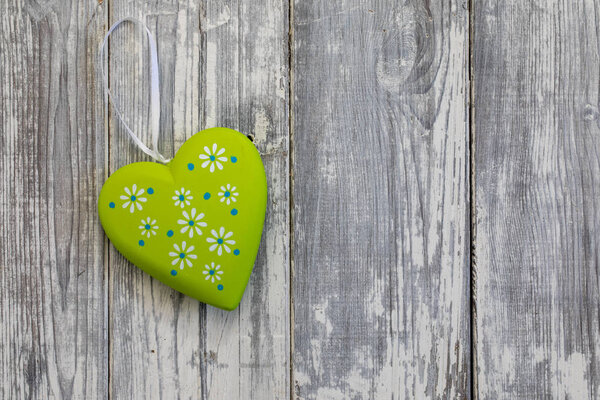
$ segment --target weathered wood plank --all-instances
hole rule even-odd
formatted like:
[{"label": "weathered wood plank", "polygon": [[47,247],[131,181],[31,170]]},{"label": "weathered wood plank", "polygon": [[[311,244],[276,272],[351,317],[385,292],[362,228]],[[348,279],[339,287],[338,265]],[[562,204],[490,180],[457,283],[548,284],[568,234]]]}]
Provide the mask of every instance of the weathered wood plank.
[{"label": "weathered wood plank", "polygon": [[[288,398],[290,391],[289,234],[288,97],[288,3],[280,0],[257,0],[251,2],[240,0],[223,3],[216,1],[209,2],[206,9],[206,62],[204,66],[205,116],[204,127],[227,126],[255,136],[254,141],[262,155],[266,170],[269,190],[267,213],[261,248],[251,280],[238,310],[228,313],[211,309],[207,311],[206,326],[206,350],[209,355],[207,370],[207,386],[212,399],[272,399]],[[227,19],[229,14],[229,21],[223,25],[212,28]]]},{"label": "weathered wood plank", "polygon": [[600,298],[598,252],[600,167],[598,153],[600,146],[599,114],[600,48],[600,2],[592,0],[571,2],[558,0],[525,2],[511,0],[500,2],[477,0],[474,4],[474,71],[476,210],[477,366],[478,395],[482,399],[547,398],[596,399],[600,397],[600,341],[599,320]]},{"label": "weathered wood plank", "polygon": [[[202,346],[205,309],[197,301],[176,292],[150,277],[125,260],[111,245],[110,250],[110,332],[110,393],[112,398],[197,398],[202,392],[202,366],[205,361]],[[111,24],[126,16],[133,16],[145,22],[157,40],[160,67],[161,93],[161,132],[160,149],[168,157],[172,157],[175,148],[197,130],[200,114],[198,89],[200,73],[201,38],[198,29],[198,0],[172,2],[162,1],[150,3],[108,1]],[[149,80],[147,40],[144,32],[132,24],[124,25],[111,36],[109,58],[110,86],[121,101],[120,107],[129,125],[146,143],[150,143],[149,130]],[[149,159],[133,145],[122,126],[110,106],[110,172],[129,163]]]},{"label": "weathered wood plank", "polygon": [[97,6],[97,1],[41,2],[15,0],[0,2],[0,385],[0,398],[12,399],[31,398],[104,398],[108,384],[106,362],[106,300],[104,278],[104,241],[96,211],[96,200],[104,177],[105,149],[103,107],[95,72],[98,41],[102,38],[106,16]]},{"label": "weathered wood plank", "polygon": [[432,1],[369,1],[348,0],[337,2],[295,2],[293,13],[293,135],[294,256],[293,271],[294,315],[293,385],[297,399],[398,398],[466,398],[470,395],[469,256],[468,74],[466,70],[468,49],[468,16],[464,2]]},{"label": "weathered wood plank", "polygon": [[[272,0],[252,3],[209,1],[205,4],[198,1],[163,2],[131,5],[111,2],[111,21],[131,14],[147,22],[158,39],[163,103],[161,126],[165,135],[165,152],[169,155],[194,133],[206,127],[225,126],[256,135],[256,143],[264,158],[269,184],[270,198],[263,242],[252,279],[240,307],[230,313],[202,305],[177,293],[140,272],[113,250],[111,257],[111,391],[114,398],[137,396],[148,398],[163,397],[220,398],[237,399],[283,397],[289,394],[289,335],[288,260],[289,222],[288,194],[287,41],[287,6]],[[147,71],[141,69],[143,37],[134,37],[131,29],[111,43],[111,82],[117,92],[128,101],[124,108],[138,132],[147,132]],[[142,158],[140,152],[131,146],[120,126],[112,124],[111,170]]]}]

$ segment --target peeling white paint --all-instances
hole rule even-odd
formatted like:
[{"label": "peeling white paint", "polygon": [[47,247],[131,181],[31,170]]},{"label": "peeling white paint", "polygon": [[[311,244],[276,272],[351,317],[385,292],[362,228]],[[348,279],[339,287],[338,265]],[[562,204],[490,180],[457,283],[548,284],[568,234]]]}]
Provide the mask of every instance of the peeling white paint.
[{"label": "peeling white paint", "polygon": [[315,320],[323,325],[325,329],[326,336],[330,336],[333,330],[333,326],[330,320],[327,315],[328,299],[326,299],[322,304],[314,306]]},{"label": "peeling white paint", "polygon": [[210,41],[207,43],[206,62],[206,120],[205,124],[206,128],[209,128],[217,126],[216,118],[217,84],[216,78],[217,68],[217,46],[214,41]]},{"label": "peeling white paint", "polygon": [[334,388],[326,387],[322,387],[318,389],[317,394],[315,398],[317,399],[338,400],[347,400],[348,398],[344,392],[342,390]]},{"label": "peeling white paint", "polygon": [[328,163],[326,159],[322,159],[324,160],[319,161],[319,170],[321,178],[323,181],[329,184],[334,183],[337,179],[337,173],[333,164],[332,163]]},{"label": "peeling white paint", "polygon": [[[321,366],[321,358],[322,344],[321,340],[317,339],[311,339],[310,343],[311,345],[310,353],[312,358],[312,364],[314,368],[320,368]],[[313,371],[319,375],[323,373],[320,369]]]},{"label": "peeling white paint", "polygon": [[260,109],[254,113],[254,126],[253,130],[254,136],[254,142],[257,146],[263,144],[267,142],[267,135],[270,128],[270,122],[268,117],[264,109]]},{"label": "peeling white paint", "polygon": [[190,42],[194,48],[200,46],[199,33],[195,28],[190,29],[188,24],[196,22],[194,17],[198,12],[197,8],[191,3],[189,8],[181,8],[177,15],[177,41],[175,50],[173,108],[173,126],[175,141],[175,151],[193,134],[199,130],[199,109],[193,105],[198,104],[200,93],[197,89],[200,78],[198,66],[199,62],[199,53],[195,51],[188,51],[186,47]]},{"label": "peeling white paint", "polygon": [[556,398],[577,399],[590,399],[588,376],[589,376],[589,361],[587,356],[581,353],[573,353],[565,359],[558,360],[558,368],[557,385],[552,387],[557,389]]},{"label": "peeling white paint", "polygon": [[533,360],[537,363],[539,363],[544,362],[549,360],[549,358],[546,352],[546,350],[542,347],[536,347],[533,351]]},{"label": "peeling white paint", "polygon": [[347,384],[352,394],[360,395],[368,391],[370,387],[371,383],[369,379],[365,378],[361,373],[359,369],[355,368],[350,373],[346,381]]},{"label": "peeling white paint", "polygon": [[203,32],[206,32],[219,27],[229,22],[231,15],[229,6],[225,4],[220,0],[214,1],[211,3],[215,3],[218,11],[215,16],[201,16],[201,22],[200,26]]}]

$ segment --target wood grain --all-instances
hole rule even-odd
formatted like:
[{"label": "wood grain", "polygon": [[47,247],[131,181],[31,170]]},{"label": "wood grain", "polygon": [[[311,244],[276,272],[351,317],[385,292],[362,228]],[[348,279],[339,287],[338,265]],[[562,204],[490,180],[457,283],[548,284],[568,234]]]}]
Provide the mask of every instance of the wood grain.
[{"label": "wood grain", "polygon": [[[206,350],[209,356],[206,375],[210,398],[219,399],[286,399],[290,392],[290,315],[289,278],[289,133],[288,102],[289,83],[288,68],[288,4],[279,0],[258,0],[250,2],[241,0],[223,3],[210,1],[206,9],[206,61],[204,69],[205,112],[204,126],[227,126],[252,135],[265,165],[269,190],[265,226],[260,250],[250,282],[239,309],[229,313],[212,310],[206,314]],[[219,26],[227,14],[223,6],[229,9],[229,22]]]},{"label": "wood grain", "polygon": [[[161,74],[163,151],[169,156],[192,134],[206,127],[225,126],[255,135],[257,146],[263,155],[270,189],[270,199],[262,245],[251,281],[239,308],[232,312],[221,311],[201,304],[178,293],[145,275],[111,248],[111,330],[111,397],[248,399],[283,398],[289,393],[289,279],[288,244],[289,240],[288,203],[287,30],[287,7],[279,2],[265,0],[248,5],[242,2],[191,1],[161,2],[143,5],[111,2],[111,22],[130,14],[144,20],[155,34],[158,44]],[[122,105],[136,132],[147,132],[147,72],[141,67],[147,55],[142,44],[145,39],[131,27],[125,29],[111,42],[110,53],[111,86],[127,102]],[[143,159],[140,152],[130,145],[122,128],[112,118],[111,133],[111,171],[128,163]]]},{"label": "wood grain", "polygon": [[477,334],[476,347],[478,394],[481,399],[548,398],[575,399],[596,399],[600,397],[599,267],[598,260],[600,161],[598,155],[600,136],[598,121],[600,69],[600,2],[592,0],[570,1],[497,2],[479,0],[474,2],[474,95],[476,210]]},{"label": "wood grain", "polygon": [[323,3],[295,1],[293,13],[293,213],[294,251],[293,274],[294,328],[293,374],[295,399],[393,398],[466,398],[470,397],[469,220],[468,76],[467,71],[468,37],[468,14],[462,2],[432,1],[345,1]]},{"label": "wood grain", "polygon": [[[202,345],[204,333],[202,329],[205,310],[198,302],[176,292],[150,277],[124,259],[111,245],[110,250],[110,327],[109,334],[110,356],[110,396],[114,398],[197,398],[202,392],[202,367],[204,360]],[[193,50],[200,42],[198,27],[198,2],[160,2],[150,3],[108,2],[111,24],[123,17],[133,16],[145,22],[153,33],[157,42],[160,67],[161,95],[161,150],[169,159],[173,156],[176,141],[182,142],[196,131],[199,119],[198,98],[200,49]],[[130,24],[124,25],[111,36],[109,56],[110,87],[121,100],[120,106],[129,126],[149,144],[149,88],[147,40],[142,30]],[[110,106],[110,172],[130,163],[149,159],[132,144]],[[183,80],[191,92],[187,98],[175,100],[174,87],[181,84],[175,78]],[[173,127],[176,114],[189,116],[176,120],[180,127],[176,133]],[[175,76],[176,63],[186,72]]]},{"label": "wood grain", "polygon": [[104,178],[104,156],[105,152],[103,108],[95,74],[95,50],[103,32],[106,15],[97,8],[97,1],[78,1],[64,6],[58,2],[39,2],[16,0],[0,2],[0,301],[0,398],[10,399],[33,398],[103,398],[107,388],[106,310],[104,252],[104,237],[96,214],[96,200]]},{"label": "wood grain", "polygon": [[[259,399],[465,398],[498,399],[533,398],[600,399],[600,278],[598,260],[600,161],[600,3],[596,0],[503,1],[387,0],[343,0],[334,2],[211,0],[104,1],[8,0],[0,3],[0,398],[144,398]],[[110,23],[130,15],[146,22],[158,41],[162,100],[161,151],[169,157],[195,132],[211,126],[226,126],[251,134],[264,159],[269,185],[269,200],[263,241],[250,284],[238,309],[227,313],[201,304],[155,281],[127,262],[106,240],[97,217],[96,200],[104,179],[122,165],[147,159],[131,142],[104,99],[97,69],[98,46]],[[111,39],[106,64],[127,123],[149,143],[147,47],[143,33],[126,24]]]}]

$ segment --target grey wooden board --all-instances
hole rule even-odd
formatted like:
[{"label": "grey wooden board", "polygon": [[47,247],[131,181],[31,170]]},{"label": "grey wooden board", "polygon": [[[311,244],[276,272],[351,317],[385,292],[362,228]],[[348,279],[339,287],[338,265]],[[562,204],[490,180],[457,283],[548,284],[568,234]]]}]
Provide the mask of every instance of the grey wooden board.
[{"label": "grey wooden board", "polygon": [[600,167],[598,153],[600,146],[599,114],[600,50],[600,2],[591,0],[573,1],[493,1],[475,0],[474,5],[474,107],[476,214],[475,252],[477,307],[476,329],[477,391],[481,399],[549,398],[556,399],[600,399],[600,340],[599,323],[600,297],[598,256]]},{"label": "grey wooden board", "polygon": [[295,2],[293,13],[293,246],[294,347],[292,364],[295,399],[467,398],[470,394],[469,221],[468,70],[468,14],[463,3],[441,1],[371,1],[348,0],[333,2]]},{"label": "grey wooden board", "polygon": [[[289,273],[288,142],[287,7],[284,3],[268,0],[251,2],[191,1],[140,3],[110,2],[111,23],[129,14],[147,22],[158,42],[163,101],[161,127],[166,145],[162,149],[169,157],[189,136],[206,127],[226,126],[255,136],[255,143],[263,157],[270,189],[268,210],[262,244],[251,281],[239,308],[231,313],[203,305],[174,291],[138,270],[111,248],[110,265],[110,339],[111,397],[248,399],[283,398],[289,395]],[[111,85],[119,97],[129,99],[123,105],[124,115],[130,116],[135,132],[148,132],[148,71],[142,67],[147,55],[142,32],[129,27],[116,35],[110,46]],[[124,131],[115,119],[111,118],[111,139],[110,170],[145,158],[129,142]]]},{"label": "grey wooden board", "polygon": [[0,399],[36,398],[102,398],[107,389],[106,312],[104,250],[104,237],[95,210],[96,199],[104,179],[103,105],[94,75],[94,50],[103,34],[106,15],[96,9],[96,1],[77,1],[65,7],[55,2],[34,2],[15,0],[0,2],[0,226]]},{"label": "grey wooden board", "polygon": [[[600,2],[592,0],[518,2],[406,0],[315,2],[203,0],[113,1],[6,0],[0,4],[0,398],[203,398],[207,399],[518,398],[600,398],[600,369],[597,188],[600,174],[597,152],[600,132]],[[106,176],[125,164],[146,159],[130,142],[110,107],[105,106],[97,68],[98,46],[110,23],[130,14],[145,21],[157,36],[162,84],[161,150],[169,157],[196,131],[221,124],[253,135],[264,160],[269,183],[269,203],[262,246],[251,281],[239,308],[229,313],[199,304],[141,273],[116,252],[104,236],[97,216],[96,199]],[[128,123],[148,141],[147,48],[143,34],[127,24],[114,35],[105,62]]]}]

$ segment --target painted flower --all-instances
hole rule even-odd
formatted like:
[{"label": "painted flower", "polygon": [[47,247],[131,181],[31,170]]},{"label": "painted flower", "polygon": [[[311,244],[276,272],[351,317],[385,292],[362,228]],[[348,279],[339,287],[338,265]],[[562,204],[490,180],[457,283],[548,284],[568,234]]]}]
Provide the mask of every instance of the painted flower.
[{"label": "painted flower", "polygon": [[155,225],[156,223],[156,219],[152,220],[150,219],[152,218],[148,217],[144,220],[144,219],[141,220],[141,224],[139,227],[142,236],[147,236],[149,239],[151,235],[156,235],[156,231],[159,227]]},{"label": "painted flower", "polygon": [[222,192],[218,192],[218,194],[221,198],[220,202],[226,202],[227,205],[230,205],[231,202],[235,202],[237,201],[236,197],[240,194],[236,191],[236,186],[232,186],[229,184],[220,187],[221,191]]},{"label": "painted flower", "polygon": [[171,198],[175,201],[174,205],[183,208],[187,205],[188,207],[190,204],[190,200],[194,200],[190,190],[186,191],[183,187],[179,190],[175,190],[175,194],[176,195]]},{"label": "painted flower", "polygon": [[217,254],[220,256],[222,255],[223,249],[228,253],[231,251],[228,245],[233,245],[237,242],[229,238],[233,235],[233,232],[226,233],[225,227],[221,227],[218,233],[214,230],[211,230],[212,237],[207,238],[207,242],[211,244],[209,248],[210,252],[211,251],[217,250]]},{"label": "painted flower", "polygon": [[142,210],[142,204],[148,200],[144,197],[140,196],[145,193],[143,188],[137,189],[137,185],[133,184],[131,188],[125,187],[124,190],[126,195],[121,195],[120,199],[125,201],[122,206],[124,208],[130,207],[129,208],[130,213],[133,213],[137,207],[137,210]]},{"label": "painted flower", "polygon": [[216,278],[217,281],[221,280],[220,274],[221,276],[223,273],[223,271],[219,269],[222,267],[220,265],[216,265],[216,267],[214,262],[211,262],[211,265],[205,265],[205,270],[202,271],[205,276],[206,274],[205,280],[211,280],[212,283],[214,283]]},{"label": "painted flower", "polygon": [[181,233],[185,233],[189,231],[189,237],[192,238],[194,234],[194,230],[198,235],[202,235],[201,227],[206,227],[208,223],[201,221],[205,214],[201,213],[196,215],[196,210],[194,207],[188,215],[188,211],[183,211],[183,218],[185,219],[180,219],[176,222],[181,225],[185,225],[180,230]]},{"label": "painted flower", "polygon": [[170,252],[168,256],[174,257],[172,264],[174,266],[179,263],[180,269],[184,269],[186,263],[188,267],[192,267],[193,263],[189,260],[194,260],[198,257],[191,252],[195,249],[193,245],[187,246],[185,241],[183,241],[180,246],[175,243],[173,246],[175,250]]},{"label": "painted flower", "polygon": [[212,151],[206,145],[204,148],[205,154],[200,154],[199,157],[201,160],[205,160],[201,165],[202,169],[210,166],[210,173],[215,171],[215,164],[220,171],[224,168],[221,162],[226,162],[227,158],[221,155],[225,152],[225,148],[218,149],[216,142],[212,147]]}]

